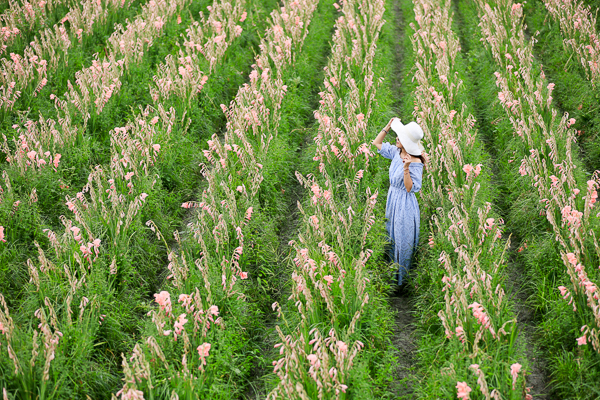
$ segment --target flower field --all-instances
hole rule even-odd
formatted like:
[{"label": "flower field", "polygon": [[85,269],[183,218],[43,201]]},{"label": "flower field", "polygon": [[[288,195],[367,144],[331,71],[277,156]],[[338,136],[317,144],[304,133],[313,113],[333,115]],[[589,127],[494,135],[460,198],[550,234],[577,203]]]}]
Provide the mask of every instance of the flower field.
[{"label": "flower field", "polygon": [[[8,0],[0,3],[0,388],[4,399],[600,399],[600,91],[599,3],[592,0],[237,0]],[[426,160],[420,192],[420,240],[406,286],[399,292],[387,251],[385,219],[389,161],[378,155],[371,142],[394,115],[422,126]]]}]

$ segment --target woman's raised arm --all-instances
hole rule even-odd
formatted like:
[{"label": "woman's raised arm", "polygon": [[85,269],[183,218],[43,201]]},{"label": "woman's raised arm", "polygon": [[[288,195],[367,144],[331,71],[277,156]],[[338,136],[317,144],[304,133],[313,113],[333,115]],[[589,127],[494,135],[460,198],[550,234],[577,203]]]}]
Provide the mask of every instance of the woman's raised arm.
[{"label": "woman's raised arm", "polygon": [[372,144],[376,146],[378,150],[381,150],[383,140],[389,131],[392,122],[394,118],[392,118],[388,123],[380,132],[377,137],[373,140]]}]

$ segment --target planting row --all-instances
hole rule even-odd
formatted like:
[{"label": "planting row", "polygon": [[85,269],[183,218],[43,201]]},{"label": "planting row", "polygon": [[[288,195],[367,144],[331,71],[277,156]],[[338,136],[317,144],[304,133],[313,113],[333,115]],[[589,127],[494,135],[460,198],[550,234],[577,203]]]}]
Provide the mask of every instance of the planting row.
[{"label": "planting row", "polygon": [[385,391],[374,382],[387,372],[383,370],[368,371],[367,367],[385,352],[389,323],[385,318],[385,307],[373,281],[378,281],[381,271],[367,269],[367,263],[374,251],[368,247],[375,246],[378,259],[382,252],[381,242],[372,233],[378,196],[377,187],[371,188],[373,154],[368,143],[368,127],[379,84],[374,68],[378,38],[384,22],[384,1],[373,2],[346,0],[341,3],[341,15],[336,22],[331,55],[326,67],[319,109],[314,113],[318,123],[315,139],[313,163],[306,175],[297,173],[297,177],[306,190],[305,201],[297,204],[302,218],[297,238],[289,242],[295,250],[290,283],[291,291],[288,298],[272,304],[280,323],[276,326],[279,342],[274,345],[278,352],[273,361],[273,370],[279,379],[267,399],[343,399],[361,395],[369,398]]}]

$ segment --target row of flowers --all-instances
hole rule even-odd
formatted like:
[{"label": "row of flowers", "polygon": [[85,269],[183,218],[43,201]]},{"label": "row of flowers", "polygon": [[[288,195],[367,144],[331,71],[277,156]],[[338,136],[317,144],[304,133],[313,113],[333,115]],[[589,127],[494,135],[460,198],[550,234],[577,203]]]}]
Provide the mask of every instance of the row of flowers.
[{"label": "row of flowers", "polygon": [[363,323],[364,315],[373,312],[379,305],[369,278],[372,274],[366,265],[373,252],[366,247],[372,244],[369,233],[374,223],[374,211],[378,196],[377,191],[372,192],[366,177],[370,176],[369,161],[373,155],[367,143],[367,126],[378,86],[373,67],[377,41],[383,24],[384,1],[343,0],[339,8],[342,13],[336,22],[331,55],[325,70],[325,78],[319,109],[314,113],[318,123],[314,159],[318,164],[314,172],[306,176],[296,173],[300,182],[307,190],[304,204],[298,205],[302,220],[297,239],[290,241],[296,252],[291,279],[291,292],[287,302],[275,303],[271,307],[277,312],[280,322],[277,328],[280,342],[275,345],[280,355],[273,361],[274,371],[278,378],[276,386],[268,395],[268,399],[341,399],[368,383],[353,380],[353,371],[357,356],[364,346],[363,340],[372,338],[372,325]]},{"label": "row of flowers", "polygon": [[[522,348],[517,347],[518,324],[503,283],[506,279],[506,253],[511,241],[502,239],[503,222],[493,210],[488,156],[478,138],[465,83],[461,80],[460,43],[453,29],[452,1],[419,0],[414,2],[415,23],[410,24],[413,31],[411,38],[415,68],[414,116],[423,129],[425,146],[428,152],[425,184],[420,196],[429,224],[428,250],[423,250],[417,281],[418,304],[425,305],[420,329],[427,331],[431,322],[429,313],[437,312],[444,333],[435,334],[420,343],[424,355],[426,350],[442,344],[450,348],[446,356],[435,361],[436,378],[421,386],[423,391],[435,381],[435,390],[438,397],[455,391],[457,398],[530,398],[525,378],[527,361]],[[431,357],[425,354],[421,360],[427,370],[431,368]]]}]

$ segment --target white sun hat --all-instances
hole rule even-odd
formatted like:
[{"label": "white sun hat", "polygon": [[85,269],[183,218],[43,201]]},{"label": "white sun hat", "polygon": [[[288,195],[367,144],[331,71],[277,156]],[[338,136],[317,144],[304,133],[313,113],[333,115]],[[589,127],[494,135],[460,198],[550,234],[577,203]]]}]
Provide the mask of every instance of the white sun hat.
[{"label": "white sun hat", "polygon": [[396,133],[402,145],[408,154],[415,156],[421,155],[424,148],[420,140],[424,137],[423,129],[414,121],[404,125],[398,118],[394,118],[391,125],[391,129]]}]

